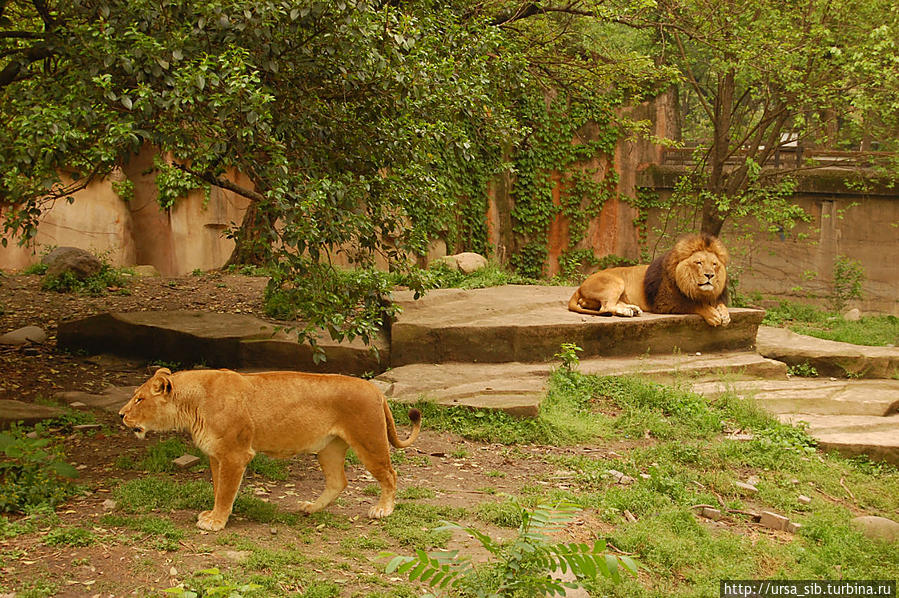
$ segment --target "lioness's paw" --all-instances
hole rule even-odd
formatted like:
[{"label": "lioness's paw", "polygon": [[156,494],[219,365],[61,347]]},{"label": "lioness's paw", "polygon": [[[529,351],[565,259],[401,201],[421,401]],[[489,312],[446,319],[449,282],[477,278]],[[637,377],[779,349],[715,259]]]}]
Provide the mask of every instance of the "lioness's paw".
[{"label": "lioness's paw", "polygon": [[378,519],[389,516],[394,510],[394,505],[381,506],[380,504],[373,507],[369,510],[368,516],[373,519]]},{"label": "lioness's paw", "polygon": [[305,501],[299,504],[299,511],[303,513],[310,514],[318,511],[321,509],[316,507],[314,502],[309,501]]},{"label": "lioness's paw", "polygon": [[212,517],[212,511],[203,511],[198,515],[198,519],[196,526],[201,529],[209,531],[218,531],[223,529],[227,522],[228,517],[220,518]]}]

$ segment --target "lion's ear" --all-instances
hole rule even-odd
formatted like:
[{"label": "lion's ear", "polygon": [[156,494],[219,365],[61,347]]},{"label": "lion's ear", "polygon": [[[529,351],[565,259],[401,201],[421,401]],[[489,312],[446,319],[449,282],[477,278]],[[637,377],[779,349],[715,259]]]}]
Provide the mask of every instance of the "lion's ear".
[{"label": "lion's ear", "polygon": [[171,371],[167,368],[160,368],[155,373],[151,381],[150,390],[155,395],[169,395],[172,391]]}]

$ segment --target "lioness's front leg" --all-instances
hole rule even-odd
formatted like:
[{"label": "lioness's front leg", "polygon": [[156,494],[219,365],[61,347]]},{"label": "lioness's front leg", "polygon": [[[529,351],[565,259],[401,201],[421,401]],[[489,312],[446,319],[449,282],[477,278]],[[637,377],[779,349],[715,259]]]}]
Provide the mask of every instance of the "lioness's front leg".
[{"label": "lioness's front leg", "polygon": [[234,501],[244,474],[246,466],[252,458],[252,454],[246,453],[215,457],[210,454],[210,464],[212,472],[214,492],[214,508],[210,511],[203,511],[198,515],[197,527],[210,531],[217,531],[224,528],[232,511]]}]

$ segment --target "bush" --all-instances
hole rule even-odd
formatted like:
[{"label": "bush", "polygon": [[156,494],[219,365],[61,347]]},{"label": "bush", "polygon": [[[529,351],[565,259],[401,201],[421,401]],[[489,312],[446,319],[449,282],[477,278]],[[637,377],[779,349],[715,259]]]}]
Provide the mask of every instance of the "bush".
[{"label": "bush", "polygon": [[5,458],[0,461],[0,512],[23,512],[27,509],[42,505],[54,506],[72,494],[74,489],[69,480],[78,476],[76,469],[61,459],[61,451],[49,447],[50,441],[45,438],[29,438],[21,428],[14,426],[9,431],[0,433],[0,452]]},{"label": "bush", "polygon": [[128,284],[129,279],[126,275],[126,269],[116,269],[104,263],[100,271],[83,279],[69,272],[64,272],[57,276],[46,276],[41,283],[42,290],[64,293],[82,293],[97,296],[105,294],[110,289],[121,289]]}]

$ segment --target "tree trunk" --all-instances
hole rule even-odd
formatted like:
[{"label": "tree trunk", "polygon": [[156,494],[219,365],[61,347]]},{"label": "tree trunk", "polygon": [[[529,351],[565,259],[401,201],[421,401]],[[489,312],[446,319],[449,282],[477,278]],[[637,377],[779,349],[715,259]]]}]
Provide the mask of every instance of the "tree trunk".
[{"label": "tree trunk", "polygon": [[273,240],[273,225],[270,215],[259,209],[259,203],[254,201],[249,204],[239,228],[234,236],[235,246],[224,267],[235,265],[254,265],[259,266],[264,265],[271,252]]}]

